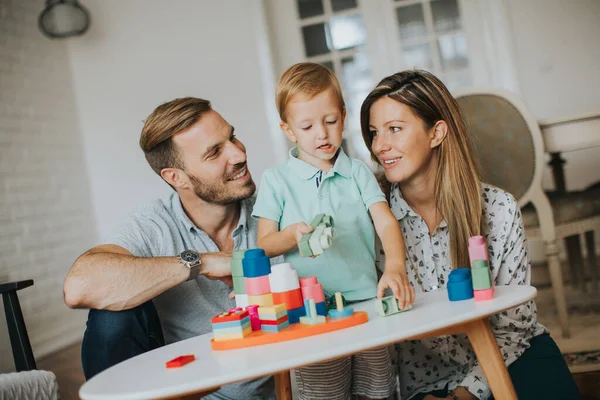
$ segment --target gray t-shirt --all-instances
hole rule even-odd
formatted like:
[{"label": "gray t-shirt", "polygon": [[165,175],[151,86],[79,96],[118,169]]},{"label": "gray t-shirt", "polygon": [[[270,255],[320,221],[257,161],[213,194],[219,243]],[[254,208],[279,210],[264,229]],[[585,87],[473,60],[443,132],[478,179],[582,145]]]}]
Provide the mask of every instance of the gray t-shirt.
[{"label": "gray t-shirt", "polygon": [[[195,226],[184,211],[176,191],[169,198],[140,206],[130,215],[118,232],[110,237],[107,243],[123,247],[135,256],[144,257],[174,256],[189,248],[201,252],[219,252],[218,247],[208,235]],[[230,287],[219,280],[211,280],[201,276],[192,281],[185,282],[162,293],[153,300],[160,318],[166,344],[211,332],[211,318],[236,305],[235,301],[229,299]],[[204,398],[214,400],[275,399],[273,377],[268,377],[226,386]],[[234,250],[257,248],[257,221],[251,217],[255,197],[241,201],[241,210],[239,222],[233,233]]]}]

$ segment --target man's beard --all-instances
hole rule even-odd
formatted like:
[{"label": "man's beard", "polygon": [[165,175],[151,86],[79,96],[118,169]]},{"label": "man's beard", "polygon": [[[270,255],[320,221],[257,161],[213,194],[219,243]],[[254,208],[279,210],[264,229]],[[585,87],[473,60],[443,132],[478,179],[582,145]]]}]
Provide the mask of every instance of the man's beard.
[{"label": "man's beard", "polygon": [[[252,196],[256,190],[256,186],[251,177],[242,185],[227,181],[223,182],[213,183],[203,182],[192,174],[187,173],[190,180],[193,186],[194,192],[199,198],[208,203],[222,205],[227,205],[242,200],[246,199]],[[234,176],[247,166],[245,165],[240,168],[236,168],[237,172],[229,175]]]}]

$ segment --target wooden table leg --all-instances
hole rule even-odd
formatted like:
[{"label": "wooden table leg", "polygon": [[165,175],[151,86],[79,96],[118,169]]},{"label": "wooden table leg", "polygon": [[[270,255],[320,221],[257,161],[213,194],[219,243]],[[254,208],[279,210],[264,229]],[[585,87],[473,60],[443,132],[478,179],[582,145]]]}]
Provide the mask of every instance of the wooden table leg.
[{"label": "wooden table leg", "polygon": [[276,400],[291,400],[292,398],[291,382],[290,377],[290,371],[283,371],[274,375],[275,381]]},{"label": "wooden table leg", "polygon": [[465,324],[466,332],[475,352],[495,399],[510,400],[517,400],[517,396],[503,359],[501,355],[491,327],[487,317]]}]

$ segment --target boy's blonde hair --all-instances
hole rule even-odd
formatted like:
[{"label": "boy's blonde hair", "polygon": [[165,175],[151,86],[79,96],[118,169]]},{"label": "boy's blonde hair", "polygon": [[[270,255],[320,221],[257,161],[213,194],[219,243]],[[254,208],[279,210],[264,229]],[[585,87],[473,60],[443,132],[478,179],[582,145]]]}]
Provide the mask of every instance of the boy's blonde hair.
[{"label": "boy's blonde hair", "polygon": [[301,94],[310,98],[328,89],[332,89],[339,102],[340,109],[343,113],[345,106],[340,85],[334,73],[328,68],[319,64],[307,62],[302,62],[291,66],[283,73],[278,83],[276,93],[276,106],[282,121],[286,121],[285,116],[285,109],[294,96]]}]

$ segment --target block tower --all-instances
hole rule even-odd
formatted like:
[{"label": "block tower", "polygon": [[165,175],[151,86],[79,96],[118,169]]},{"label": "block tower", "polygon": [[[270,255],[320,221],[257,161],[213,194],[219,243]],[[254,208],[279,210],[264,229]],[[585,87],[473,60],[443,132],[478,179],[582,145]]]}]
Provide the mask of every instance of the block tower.
[{"label": "block tower", "polygon": [[261,330],[268,332],[278,332],[285,328],[289,326],[289,322],[287,310],[285,304],[280,304],[268,307],[263,306],[258,308],[258,312],[261,326]]},{"label": "block tower", "polygon": [[324,250],[332,246],[334,234],[333,227],[333,219],[331,216],[323,214],[319,214],[312,220],[311,225],[314,229],[312,232],[304,234],[298,245],[299,251],[302,256],[307,257],[315,256],[323,253]]},{"label": "block tower", "polygon": [[489,260],[486,246],[484,238],[481,236],[474,236],[469,239],[469,255],[471,266],[472,283],[475,301],[480,301],[492,299],[494,296],[494,289],[492,283],[489,265]]},{"label": "block tower", "polygon": [[321,282],[320,284],[315,276],[311,276],[305,277],[299,279],[300,288],[302,292],[302,297],[306,305],[306,300],[313,300],[315,304],[316,312],[317,315],[326,316],[327,314],[327,310],[323,288]]},{"label": "block tower", "polygon": [[273,303],[277,305],[284,304],[289,318],[289,323],[298,323],[300,317],[305,315],[305,311],[303,303],[302,291],[301,291],[297,272],[290,263],[283,263],[271,266],[271,273],[269,276],[269,280],[273,298]]},{"label": "block tower", "polygon": [[271,271],[270,261],[263,249],[258,248],[245,251],[242,262],[245,287],[248,298],[248,304],[263,306],[273,306],[273,298],[271,291],[269,280],[269,275]]},{"label": "block tower", "polygon": [[234,251],[232,256],[231,263],[231,270],[233,282],[236,303],[237,307],[244,307],[248,306],[248,298],[245,285],[242,261],[244,257],[246,250],[240,250],[238,251]]}]

